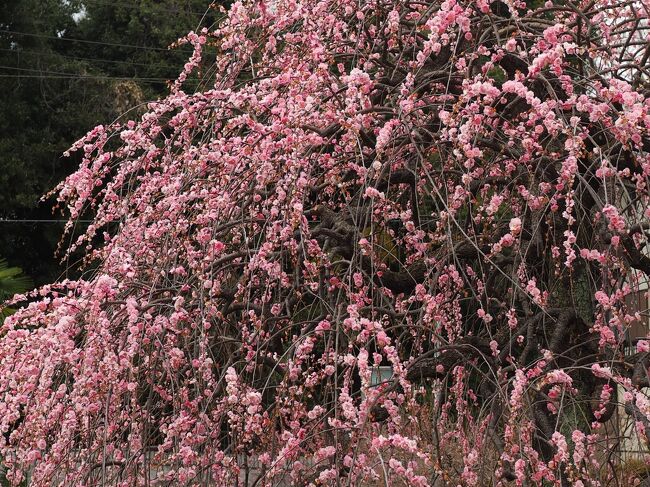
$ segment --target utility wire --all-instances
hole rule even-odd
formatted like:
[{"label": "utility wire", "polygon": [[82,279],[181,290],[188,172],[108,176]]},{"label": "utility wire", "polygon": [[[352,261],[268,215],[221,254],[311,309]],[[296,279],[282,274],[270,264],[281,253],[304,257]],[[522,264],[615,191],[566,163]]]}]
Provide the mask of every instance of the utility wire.
[{"label": "utility wire", "polygon": [[[53,219],[49,220],[45,219],[4,219],[0,218],[0,223],[66,223],[70,220],[57,219]],[[74,220],[75,222],[84,223],[92,223],[94,220]]]},{"label": "utility wire", "polygon": [[92,58],[72,56],[64,55],[54,51],[40,51],[24,49],[12,49],[0,48],[0,50],[17,54],[31,54],[65,58],[69,59],[100,62],[121,64],[150,67],[160,67],[172,69],[180,69],[180,67],[167,64],[137,63],[139,62],[114,60],[97,58]]},{"label": "utility wire", "polygon": [[[126,81],[130,80],[142,83],[162,84],[172,80],[165,79],[125,77],[105,76],[68,76],[46,75],[18,74],[0,74],[0,79],[4,78],[11,79],[61,79],[78,81],[81,80],[111,80]],[[199,80],[188,79],[183,83],[186,84],[189,82],[202,82]]]},{"label": "utility wire", "polygon": [[[83,3],[90,3],[109,6],[120,6],[130,8],[142,8],[142,6],[137,4],[115,1],[88,0],[87,0],[83,0]],[[210,9],[206,10],[206,12],[186,11],[181,8],[177,9],[164,8],[156,6],[156,10],[168,12],[177,14],[189,14],[193,15],[202,16],[206,14]]]},{"label": "utility wire", "polygon": [[[22,68],[0,65],[0,69],[7,69],[11,70],[24,71],[30,74],[10,74],[0,73],[0,78],[33,78],[56,79],[66,79],[77,80],[86,79],[123,80],[129,80],[141,82],[158,83],[162,83],[175,80],[175,78],[136,77],[99,75],[78,75],[77,73],[61,72],[27,68]],[[189,78],[185,82],[198,82],[199,80]],[[32,73],[40,73],[38,74],[31,74]]]},{"label": "utility wire", "polygon": [[[26,36],[30,37],[45,38],[63,41],[85,43],[97,45],[105,45],[117,47],[124,47],[138,49],[162,51],[170,51],[170,48],[165,48],[141,46],[97,41],[86,40],[74,38],[61,37],[42,34],[27,33],[5,29],[0,29],[0,33],[7,33],[9,34]],[[178,49],[178,51],[189,52],[193,52],[186,49]]]},{"label": "utility wire", "polygon": [[[64,77],[77,78],[85,78],[89,77],[96,78],[105,78],[114,79],[117,77],[113,77],[104,75],[80,75],[76,73],[64,72],[53,71],[29,68],[24,68],[0,65],[0,69],[7,69],[19,71],[33,72],[38,73],[42,73],[46,75],[61,75]],[[142,78],[132,77],[128,77],[125,79],[156,81],[167,81],[169,78],[158,78],[154,77]]]},{"label": "utility wire", "polygon": [[[15,78],[38,79],[60,79],[79,80],[87,79],[89,80],[94,79],[131,80],[146,83],[162,83],[169,80],[163,79],[158,79],[152,78],[152,79],[128,77],[95,76],[63,76],[49,75],[11,74],[8,75],[0,74],[0,78]],[[186,80],[187,82],[192,80]]]}]

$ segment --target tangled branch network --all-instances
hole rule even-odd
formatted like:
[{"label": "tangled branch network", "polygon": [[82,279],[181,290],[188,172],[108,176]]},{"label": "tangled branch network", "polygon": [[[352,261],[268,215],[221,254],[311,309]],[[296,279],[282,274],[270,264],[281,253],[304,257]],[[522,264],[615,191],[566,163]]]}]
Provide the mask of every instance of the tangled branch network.
[{"label": "tangled branch network", "polygon": [[[648,321],[647,305],[632,307],[632,297],[641,295],[647,304],[650,152],[650,34],[647,1],[592,1],[247,0],[233,3],[220,27],[191,33],[181,40],[194,51],[166,98],[150,103],[141,118],[95,128],[70,150],[83,162],[55,191],[60,207],[69,215],[68,234],[80,217],[94,220],[66,252],[85,256],[86,279],[61,281],[12,300],[21,308],[0,327],[0,455],[11,485],[237,485],[590,486],[650,484],[624,466],[619,417],[631,418],[643,460],[650,432],[649,343],[642,339],[630,347],[629,328]],[[185,91],[185,81],[198,75],[201,89]]]}]

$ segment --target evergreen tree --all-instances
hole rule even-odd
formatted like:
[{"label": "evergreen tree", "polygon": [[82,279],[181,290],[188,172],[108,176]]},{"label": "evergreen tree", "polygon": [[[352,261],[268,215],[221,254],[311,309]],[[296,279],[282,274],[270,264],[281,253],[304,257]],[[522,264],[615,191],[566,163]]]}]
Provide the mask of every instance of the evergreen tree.
[{"label": "evergreen tree", "polygon": [[142,107],[144,101],[159,97],[167,91],[166,80],[173,79],[187,58],[187,49],[168,50],[169,45],[189,30],[213,23],[217,16],[206,0],[124,1],[111,2],[103,0],[22,0],[0,4],[0,90],[4,95],[0,110],[0,184],[4,189],[0,194],[0,254],[21,267],[40,284],[56,279],[65,269],[53,255],[64,225],[42,220],[53,220],[50,203],[39,204],[40,198],[80,164],[79,158],[63,159],[62,152],[86,133],[89,127],[110,122],[131,107]]}]

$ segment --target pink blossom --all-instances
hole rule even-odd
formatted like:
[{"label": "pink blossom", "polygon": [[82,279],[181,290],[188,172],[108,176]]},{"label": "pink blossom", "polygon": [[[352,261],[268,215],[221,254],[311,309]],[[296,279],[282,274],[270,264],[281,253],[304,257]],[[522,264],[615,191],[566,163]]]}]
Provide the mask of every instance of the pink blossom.
[{"label": "pink blossom", "polygon": [[626,227],[625,221],[619,214],[617,208],[611,205],[605,205],[602,210],[603,214],[606,216],[609,221],[610,228],[614,231],[620,232],[624,232]]},{"label": "pink blossom", "polygon": [[510,220],[509,225],[510,231],[513,235],[517,235],[521,231],[522,225],[521,219],[516,217]]}]

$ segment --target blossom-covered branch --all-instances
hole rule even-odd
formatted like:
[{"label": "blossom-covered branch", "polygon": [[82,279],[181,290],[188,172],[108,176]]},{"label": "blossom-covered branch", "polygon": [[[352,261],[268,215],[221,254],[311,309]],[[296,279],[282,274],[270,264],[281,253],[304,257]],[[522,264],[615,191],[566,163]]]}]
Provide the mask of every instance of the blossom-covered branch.
[{"label": "blossom-covered branch", "polygon": [[[610,461],[620,444],[610,420],[621,402],[646,442],[650,405],[645,393],[650,347],[643,339],[634,353],[628,349],[627,331],[647,310],[629,308],[629,297],[647,288],[649,192],[648,6],[638,1],[401,1],[262,0],[234,2],[220,28],[190,34],[181,41],[195,50],[167,97],[151,103],[142,118],[96,128],[71,148],[83,154],[82,166],[56,189],[60,206],[70,214],[69,233],[82,214],[94,221],[67,251],[82,254],[92,270],[86,280],[60,282],[13,300],[24,307],[4,322],[0,337],[0,453],[14,485],[28,474],[32,485],[359,485],[408,483],[412,485],[603,485],[634,481]],[[193,71],[203,75],[202,90],[187,92],[183,82]],[[392,377],[378,381],[380,367],[390,367]],[[216,58],[207,58],[205,46],[218,49]]]}]

